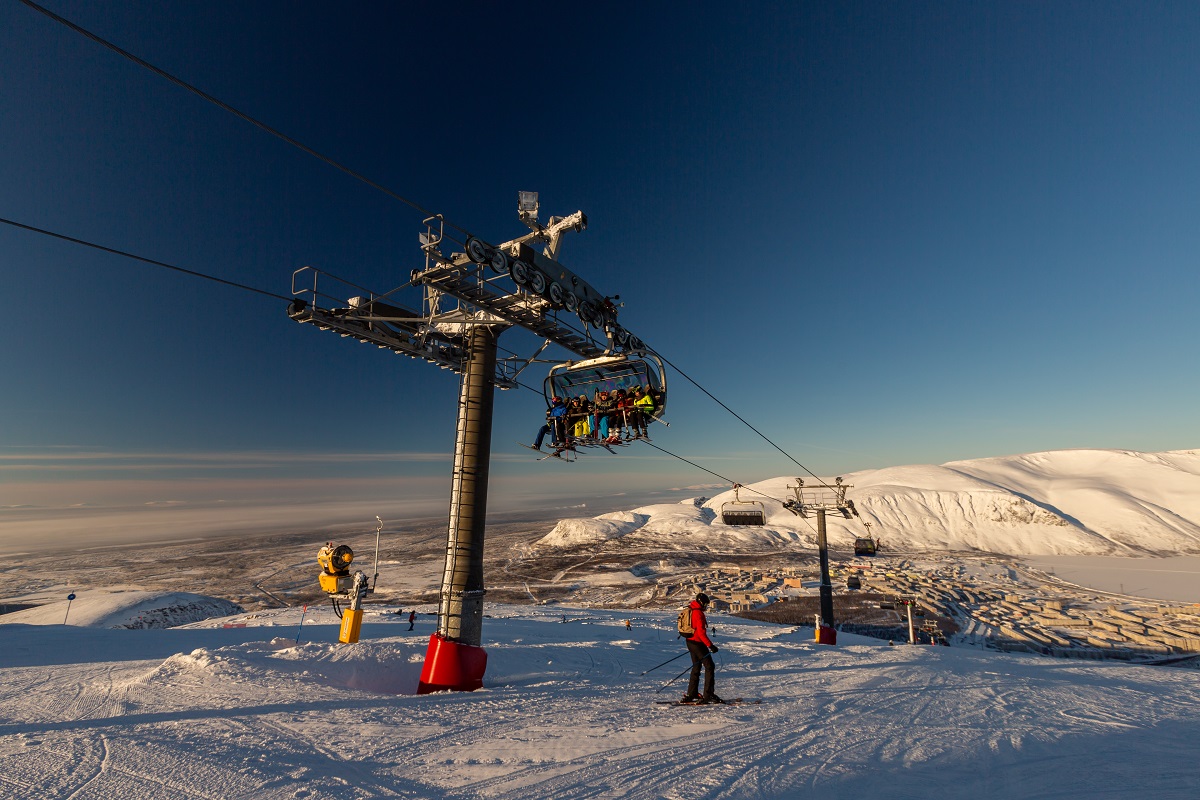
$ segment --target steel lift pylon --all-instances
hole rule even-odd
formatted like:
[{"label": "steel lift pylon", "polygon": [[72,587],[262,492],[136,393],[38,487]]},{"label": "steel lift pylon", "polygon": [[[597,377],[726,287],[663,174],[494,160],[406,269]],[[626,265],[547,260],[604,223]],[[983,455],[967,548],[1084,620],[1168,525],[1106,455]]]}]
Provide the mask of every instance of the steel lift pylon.
[{"label": "steel lift pylon", "polygon": [[[356,295],[341,299],[330,291],[363,290],[341,279],[306,266],[293,274],[293,300],[288,310],[291,319],[452,370],[461,375],[446,551],[437,630],[430,638],[418,692],[480,689],[488,658],[481,644],[484,590],[483,563],[494,391],[515,387],[517,377],[549,344],[556,344],[582,360],[616,354],[639,356],[648,352],[644,342],[616,322],[616,309],[608,298],[556,261],[564,233],[587,228],[583,212],[553,218],[544,226],[537,221],[537,193],[520,192],[518,215],[532,232],[496,246],[470,236],[462,243],[466,252],[445,254],[446,224],[440,215],[427,218],[420,239],[426,267],[413,271],[410,283],[381,295]],[[529,358],[498,358],[498,337],[510,327],[522,327],[545,341]],[[420,312],[401,305],[396,296],[413,287],[425,290]]]}]

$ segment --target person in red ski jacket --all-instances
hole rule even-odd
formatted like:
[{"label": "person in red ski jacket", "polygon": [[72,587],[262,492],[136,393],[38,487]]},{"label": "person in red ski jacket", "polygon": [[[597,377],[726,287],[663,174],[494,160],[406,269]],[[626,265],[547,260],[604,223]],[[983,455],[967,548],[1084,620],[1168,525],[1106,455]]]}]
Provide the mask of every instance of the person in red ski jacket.
[{"label": "person in red ski jacket", "polygon": [[[704,593],[699,593],[689,606],[694,634],[686,638],[687,647],[692,660],[692,665],[687,692],[680,701],[687,703],[720,703],[725,702],[714,692],[715,678],[715,667],[711,654],[718,652],[718,647],[708,638],[705,611],[711,599]],[[699,679],[702,666],[705,672],[704,695],[698,695]]]}]

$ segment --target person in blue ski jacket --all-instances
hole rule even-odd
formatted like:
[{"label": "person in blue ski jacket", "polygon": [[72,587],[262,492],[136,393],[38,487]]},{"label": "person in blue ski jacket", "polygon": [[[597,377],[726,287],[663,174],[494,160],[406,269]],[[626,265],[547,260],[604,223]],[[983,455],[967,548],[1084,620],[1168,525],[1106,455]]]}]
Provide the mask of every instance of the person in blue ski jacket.
[{"label": "person in blue ski jacket", "polygon": [[552,434],[552,442],[555,447],[566,447],[570,445],[569,433],[566,429],[565,419],[568,411],[561,397],[552,397],[551,406],[546,413],[547,421],[539,430],[533,448],[539,450],[547,434]]},{"label": "person in blue ski jacket", "polygon": [[[705,611],[711,600],[703,591],[689,604],[693,633],[686,638],[687,647],[692,660],[692,665],[687,692],[680,701],[687,703],[720,703],[725,702],[714,692],[715,676],[715,667],[711,654],[718,652],[718,648],[707,635],[707,623]],[[700,672],[703,666],[705,674],[704,692],[702,696],[698,694]]]}]

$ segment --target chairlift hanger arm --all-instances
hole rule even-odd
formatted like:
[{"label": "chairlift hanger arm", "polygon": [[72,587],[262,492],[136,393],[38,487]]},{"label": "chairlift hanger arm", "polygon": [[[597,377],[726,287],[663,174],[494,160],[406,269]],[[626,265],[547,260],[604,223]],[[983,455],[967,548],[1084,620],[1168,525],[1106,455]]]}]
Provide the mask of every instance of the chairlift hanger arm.
[{"label": "chairlift hanger arm", "polygon": [[514,361],[521,364],[521,366],[509,374],[509,377],[514,380],[526,369],[532,364],[537,362],[537,356],[546,350],[552,342],[547,338],[532,356],[523,359],[518,356],[513,359],[503,359],[506,361]]}]

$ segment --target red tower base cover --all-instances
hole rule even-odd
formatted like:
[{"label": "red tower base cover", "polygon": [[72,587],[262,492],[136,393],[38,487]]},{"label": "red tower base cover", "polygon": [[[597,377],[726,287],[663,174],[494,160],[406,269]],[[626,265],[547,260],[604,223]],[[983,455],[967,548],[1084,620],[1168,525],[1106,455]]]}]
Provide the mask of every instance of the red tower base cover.
[{"label": "red tower base cover", "polygon": [[435,632],[430,639],[418,688],[418,695],[441,691],[473,691],[482,687],[483,677],[486,669],[487,657],[486,651],[481,647],[465,644],[447,639]]},{"label": "red tower base cover", "polygon": [[816,642],[822,644],[836,645],[836,629],[828,626],[819,626],[816,631]]}]

